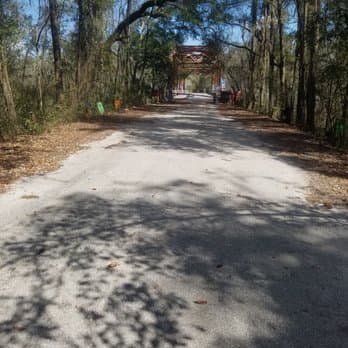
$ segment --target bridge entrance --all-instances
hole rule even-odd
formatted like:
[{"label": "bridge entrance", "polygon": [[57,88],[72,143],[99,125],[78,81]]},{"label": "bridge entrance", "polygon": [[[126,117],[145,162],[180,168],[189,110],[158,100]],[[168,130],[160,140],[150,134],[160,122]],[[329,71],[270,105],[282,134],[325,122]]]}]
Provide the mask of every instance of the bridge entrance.
[{"label": "bridge entrance", "polygon": [[173,59],[175,75],[174,88],[177,93],[187,93],[189,85],[188,82],[193,82],[188,80],[190,76],[194,75],[198,76],[198,80],[204,82],[200,88],[207,89],[206,92],[213,93],[221,90],[221,73],[222,69],[219,61],[217,52],[213,47],[207,46],[189,46],[178,46],[173,53]]}]

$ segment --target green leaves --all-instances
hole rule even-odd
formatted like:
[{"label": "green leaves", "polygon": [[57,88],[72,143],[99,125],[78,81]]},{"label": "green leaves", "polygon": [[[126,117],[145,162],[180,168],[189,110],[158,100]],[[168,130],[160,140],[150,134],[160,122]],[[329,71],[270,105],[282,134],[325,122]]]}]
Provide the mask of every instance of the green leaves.
[{"label": "green leaves", "polygon": [[17,38],[20,31],[19,26],[21,16],[19,12],[18,6],[16,1],[6,0],[0,0],[0,43],[4,45],[6,41],[7,42],[11,42]]}]

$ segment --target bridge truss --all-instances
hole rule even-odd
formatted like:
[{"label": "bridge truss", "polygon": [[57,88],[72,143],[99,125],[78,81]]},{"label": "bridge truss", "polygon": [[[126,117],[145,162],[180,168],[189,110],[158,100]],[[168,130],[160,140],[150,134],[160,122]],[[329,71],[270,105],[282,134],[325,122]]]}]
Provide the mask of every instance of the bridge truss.
[{"label": "bridge truss", "polygon": [[212,90],[214,91],[221,88],[221,73],[222,69],[219,61],[217,52],[212,48],[208,46],[191,46],[186,45],[182,46],[178,46],[173,53],[172,58],[174,64],[175,74],[175,86],[178,91],[185,91],[186,78],[192,73],[201,74],[209,74],[211,77]]}]

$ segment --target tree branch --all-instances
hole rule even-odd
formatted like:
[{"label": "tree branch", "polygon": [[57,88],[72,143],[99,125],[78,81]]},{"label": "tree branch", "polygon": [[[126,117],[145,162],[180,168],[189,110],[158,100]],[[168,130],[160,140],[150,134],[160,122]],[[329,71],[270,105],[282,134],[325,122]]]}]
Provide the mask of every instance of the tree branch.
[{"label": "tree branch", "polygon": [[168,3],[174,3],[179,0],[147,0],[136,10],[119,23],[116,28],[106,41],[106,47],[111,47],[112,44],[118,41],[121,41],[124,33],[129,26],[130,25],[135,22],[139,19],[150,15],[155,16],[152,14],[150,14],[148,10],[156,7],[160,8],[164,6]]},{"label": "tree branch", "polygon": [[252,54],[255,54],[251,48],[247,46],[231,42],[218,38],[216,38],[217,40],[223,44],[227,45],[228,46],[232,46],[237,48],[244,49],[248,51]]},{"label": "tree branch", "polygon": [[249,31],[247,32],[251,32],[250,28],[249,28],[245,25],[235,22],[231,23],[226,23],[227,25],[232,26],[237,26],[244,30]]}]

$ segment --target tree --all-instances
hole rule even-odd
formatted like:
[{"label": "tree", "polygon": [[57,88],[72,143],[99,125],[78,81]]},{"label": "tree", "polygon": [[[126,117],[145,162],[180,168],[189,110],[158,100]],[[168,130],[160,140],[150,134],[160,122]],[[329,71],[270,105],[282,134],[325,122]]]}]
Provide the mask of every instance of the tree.
[{"label": "tree", "polygon": [[49,0],[49,11],[50,21],[52,40],[52,45],[54,61],[54,65],[55,75],[57,99],[58,101],[63,88],[63,72],[62,68],[61,49],[60,28],[58,10],[58,5],[57,0]]},{"label": "tree", "polygon": [[319,29],[320,13],[320,0],[310,0],[308,6],[308,20],[307,31],[308,53],[308,67],[307,90],[307,98],[306,102],[307,110],[307,129],[313,132],[315,131],[315,122],[316,96],[317,92],[316,88],[316,61],[317,57],[316,53],[318,48]]},{"label": "tree", "polygon": [[5,104],[5,113],[0,113],[2,114],[1,125],[5,125],[5,130],[0,128],[0,136],[3,137],[7,135],[14,136],[17,130],[17,116],[15,104],[13,94],[9,77],[7,65],[6,48],[6,40],[13,35],[16,30],[16,23],[11,15],[11,4],[7,3],[7,5],[5,4],[5,0],[0,0],[0,83],[2,94]]},{"label": "tree", "polygon": [[256,40],[257,40],[256,36],[257,14],[258,4],[258,0],[251,0],[251,41],[249,55],[250,76],[249,91],[250,99],[249,103],[249,107],[253,109],[255,106],[255,78],[256,50]]}]

